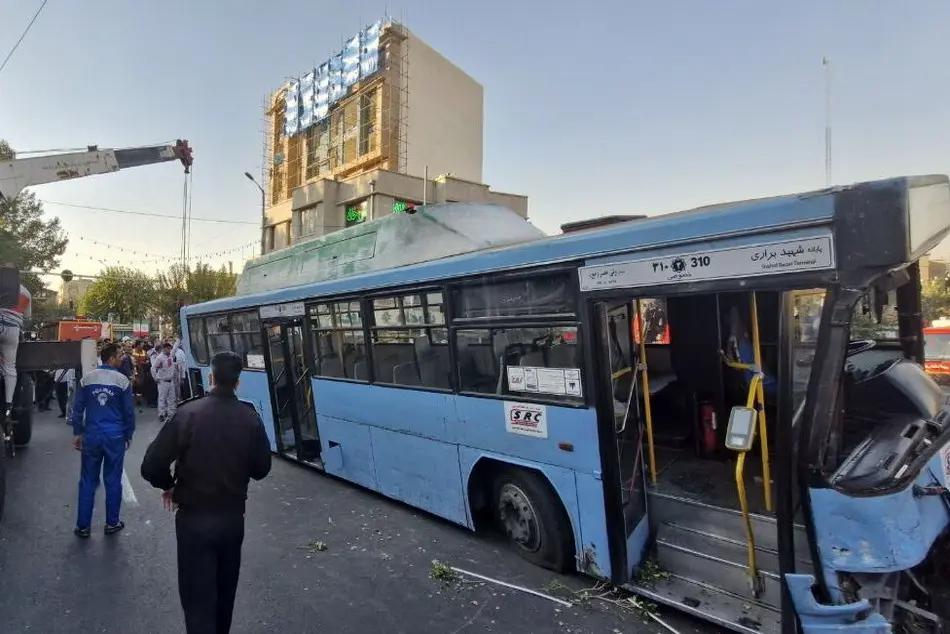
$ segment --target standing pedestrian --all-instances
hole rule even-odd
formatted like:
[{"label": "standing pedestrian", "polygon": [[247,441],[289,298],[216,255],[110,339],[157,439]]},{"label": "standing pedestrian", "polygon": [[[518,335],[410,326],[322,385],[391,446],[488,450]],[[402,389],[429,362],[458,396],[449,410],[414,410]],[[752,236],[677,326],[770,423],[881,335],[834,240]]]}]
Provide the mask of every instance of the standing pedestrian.
[{"label": "standing pedestrian", "polygon": [[81,473],[79,487],[77,521],[74,533],[81,538],[89,538],[95,494],[101,475],[104,482],[106,502],[106,519],[105,534],[110,535],[122,530],[125,524],[120,520],[123,464],[124,455],[130,444],[135,426],[135,417],[132,391],[128,378],[117,369],[119,364],[117,346],[111,344],[103,347],[100,355],[101,365],[83,376],[76,394],[72,418],[74,434],[73,446],[81,452]]},{"label": "standing pedestrian", "polygon": [[[188,400],[161,430],[146,452],[141,468],[141,475],[155,487],[163,490],[162,499],[167,510],[177,509],[176,524],[179,593],[188,634],[227,633],[230,629],[240,567],[244,530],[244,515],[249,479],[264,479],[271,467],[270,449],[263,425],[253,406],[236,398],[235,393],[242,365],[242,358],[231,352],[220,352],[211,359],[211,391],[207,396]],[[174,476],[169,472],[173,461],[176,465]]]},{"label": "standing pedestrian", "polygon": [[75,380],[75,369],[59,368],[55,373],[55,392],[56,398],[60,411],[58,418],[66,418],[68,411],[69,384]]},{"label": "standing pedestrian", "polygon": [[[0,376],[4,380],[3,407],[0,411],[0,422],[4,417],[10,418],[13,405],[13,400],[18,378],[16,366],[17,353],[21,332],[25,319],[31,317],[31,293],[21,284],[16,304],[12,306],[0,306]],[[12,263],[7,263],[3,268],[12,267]]]},{"label": "standing pedestrian", "polygon": [[187,366],[187,358],[184,351],[181,346],[181,340],[177,339],[173,348],[173,356],[175,363],[177,373],[176,398],[178,402],[182,401],[190,397],[190,387],[188,379]]},{"label": "standing pedestrian", "polygon": [[119,369],[131,381],[134,377],[134,365],[131,353],[131,344],[123,341],[120,352],[120,364]]},{"label": "standing pedestrian", "polygon": [[177,372],[172,354],[172,345],[165,342],[161,354],[155,355],[152,365],[152,374],[158,387],[158,399],[159,421],[164,423],[174,415],[177,404],[175,397],[175,384],[177,380]]}]

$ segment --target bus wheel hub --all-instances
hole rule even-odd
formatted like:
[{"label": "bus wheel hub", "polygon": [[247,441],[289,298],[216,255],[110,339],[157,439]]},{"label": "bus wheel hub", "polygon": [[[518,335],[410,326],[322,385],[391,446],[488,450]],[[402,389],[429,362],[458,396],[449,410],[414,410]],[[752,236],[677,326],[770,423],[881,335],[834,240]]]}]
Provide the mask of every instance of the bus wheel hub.
[{"label": "bus wheel hub", "polygon": [[540,533],[536,513],[528,497],[520,488],[513,484],[507,483],[501,487],[499,495],[498,510],[501,523],[508,537],[520,547],[531,552],[537,551],[540,547]]}]

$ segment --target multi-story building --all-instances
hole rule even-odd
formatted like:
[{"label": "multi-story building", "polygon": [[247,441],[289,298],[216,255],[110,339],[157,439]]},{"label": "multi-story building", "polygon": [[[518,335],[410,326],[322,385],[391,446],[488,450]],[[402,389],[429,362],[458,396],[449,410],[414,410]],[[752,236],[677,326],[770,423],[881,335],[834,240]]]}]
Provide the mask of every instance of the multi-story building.
[{"label": "multi-story building", "polygon": [[291,80],[268,98],[265,134],[265,202],[262,243],[265,252],[406,209],[409,204],[444,202],[485,202],[502,204],[527,217],[527,197],[494,192],[482,182],[483,87],[399,23],[382,19],[350,39],[339,53],[298,79]]},{"label": "multi-story building", "polygon": [[74,278],[69,281],[62,282],[58,296],[60,305],[72,310],[77,310],[82,300],[89,288],[95,281],[89,278]]}]

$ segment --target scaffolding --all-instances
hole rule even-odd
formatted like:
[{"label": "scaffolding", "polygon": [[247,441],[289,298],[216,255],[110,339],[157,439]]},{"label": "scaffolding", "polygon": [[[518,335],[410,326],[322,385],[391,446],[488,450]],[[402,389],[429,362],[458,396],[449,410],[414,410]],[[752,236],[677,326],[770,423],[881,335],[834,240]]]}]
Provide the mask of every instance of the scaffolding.
[{"label": "scaffolding", "polygon": [[285,133],[284,120],[286,86],[264,100],[264,186],[270,207],[289,200],[294,189],[315,180],[344,178],[376,168],[404,173],[407,163],[407,136],[409,97],[408,33],[401,24],[392,21],[385,25],[380,35],[379,70],[372,76],[349,87],[346,96],[333,105],[324,119],[288,137]]}]

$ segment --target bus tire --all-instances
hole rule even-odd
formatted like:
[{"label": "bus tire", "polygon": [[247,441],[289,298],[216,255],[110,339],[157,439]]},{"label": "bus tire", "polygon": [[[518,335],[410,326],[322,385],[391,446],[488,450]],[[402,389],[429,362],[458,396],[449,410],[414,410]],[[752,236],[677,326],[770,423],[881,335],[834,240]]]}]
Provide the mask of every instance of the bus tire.
[{"label": "bus tire", "polygon": [[523,469],[511,468],[503,471],[495,478],[493,489],[493,504],[495,521],[514,549],[521,557],[540,566],[559,572],[568,572],[574,568],[574,544],[570,521],[558,497],[546,479],[539,473]]}]

